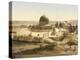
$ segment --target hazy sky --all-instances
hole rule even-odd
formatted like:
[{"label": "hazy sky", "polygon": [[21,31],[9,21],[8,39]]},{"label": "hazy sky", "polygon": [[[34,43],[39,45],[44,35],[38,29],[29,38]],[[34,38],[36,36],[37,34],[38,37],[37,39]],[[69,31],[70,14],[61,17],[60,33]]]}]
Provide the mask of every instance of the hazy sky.
[{"label": "hazy sky", "polygon": [[40,3],[25,2],[13,2],[12,5],[12,20],[17,21],[15,20],[20,21],[39,21],[40,16],[44,15],[49,18],[50,21],[55,20],[73,20],[78,18],[78,14],[77,10],[78,10],[76,5],[68,5],[54,4]]}]

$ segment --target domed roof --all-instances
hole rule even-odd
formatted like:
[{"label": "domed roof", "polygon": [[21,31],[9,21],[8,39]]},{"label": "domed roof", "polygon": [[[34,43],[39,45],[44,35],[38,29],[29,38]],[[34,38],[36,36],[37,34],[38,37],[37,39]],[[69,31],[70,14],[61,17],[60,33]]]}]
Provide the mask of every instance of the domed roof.
[{"label": "domed roof", "polygon": [[49,19],[44,15],[42,16],[41,16],[39,21],[39,25],[45,25],[49,23]]}]

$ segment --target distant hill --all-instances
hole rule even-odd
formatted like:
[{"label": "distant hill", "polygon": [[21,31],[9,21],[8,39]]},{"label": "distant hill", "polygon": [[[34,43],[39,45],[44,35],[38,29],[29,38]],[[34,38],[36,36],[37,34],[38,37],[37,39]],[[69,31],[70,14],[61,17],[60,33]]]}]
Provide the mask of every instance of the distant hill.
[{"label": "distant hill", "polygon": [[[12,21],[12,24],[15,25],[15,24],[17,25],[21,25],[34,24],[39,24],[39,22],[37,21]],[[79,20],[70,20],[72,21],[67,21],[69,22],[73,25],[77,25],[78,21]],[[62,22],[63,23],[65,21],[51,21],[48,23],[53,25],[57,22]]]}]

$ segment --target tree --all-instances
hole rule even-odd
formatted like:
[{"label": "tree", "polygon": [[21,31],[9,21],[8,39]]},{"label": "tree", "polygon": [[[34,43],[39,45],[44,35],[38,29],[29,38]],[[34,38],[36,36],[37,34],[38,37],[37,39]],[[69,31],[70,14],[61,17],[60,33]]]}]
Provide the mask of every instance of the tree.
[{"label": "tree", "polygon": [[49,19],[44,15],[40,17],[39,24],[41,26],[45,25],[49,23]]}]

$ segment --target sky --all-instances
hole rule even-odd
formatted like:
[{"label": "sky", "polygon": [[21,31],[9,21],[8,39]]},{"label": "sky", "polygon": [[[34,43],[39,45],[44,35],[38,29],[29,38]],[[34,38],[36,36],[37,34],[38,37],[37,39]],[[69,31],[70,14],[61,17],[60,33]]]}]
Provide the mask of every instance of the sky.
[{"label": "sky", "polygon": [[50,3],[52,4],[48,3],[40,3],[26,2],[12,2],[12,21],[39,21],[40,17],[43,15],[44,15],[49,18],[50,21],[56,21],[60,20],[58,21],[71,20],[77,20],[78,18],[78,9],[77,5],[67,5],[63,4],[65,5],[61,4],[54,4]]}]

